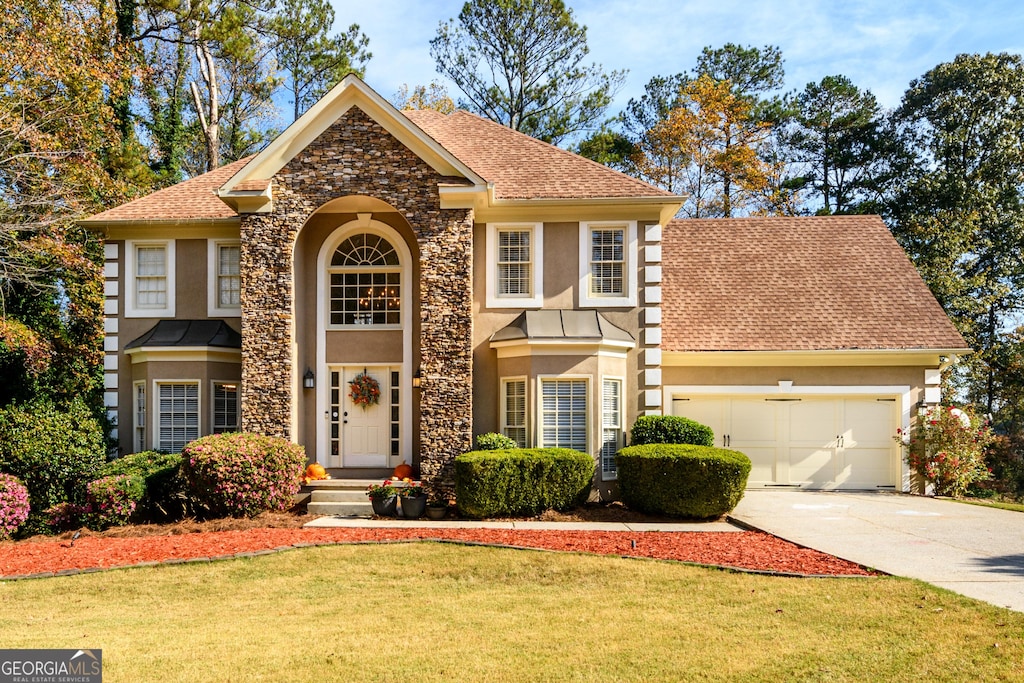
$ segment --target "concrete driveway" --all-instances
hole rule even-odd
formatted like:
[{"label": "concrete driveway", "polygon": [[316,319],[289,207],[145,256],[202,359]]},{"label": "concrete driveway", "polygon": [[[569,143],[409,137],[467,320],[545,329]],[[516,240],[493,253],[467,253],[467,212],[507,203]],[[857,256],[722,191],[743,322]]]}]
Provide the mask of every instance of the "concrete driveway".
[{"label": "concrete driveway", "polygon": [[769,490],[748,490],[731,516],[738,521],[796,543],[898,576],[915,578],[999,606],[1024,612],[1024,513],[1021,513],[897,493],[822,492]]}]

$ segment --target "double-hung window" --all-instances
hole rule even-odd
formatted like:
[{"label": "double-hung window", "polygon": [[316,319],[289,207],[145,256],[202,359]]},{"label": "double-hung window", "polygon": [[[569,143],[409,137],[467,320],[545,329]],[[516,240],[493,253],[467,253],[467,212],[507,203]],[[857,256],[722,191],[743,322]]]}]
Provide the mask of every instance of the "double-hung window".
[{"label": "double-hung window", "polygon": [[580,306],[635,306],[637,301],[637,242],[635,222],[586,222],[580,224]]},{"label": "double-hung window", "polygon": [[126,317],[162,317],[174,315],[175,292],[174,269],[174,241],[164,241],[156,242],[128,241],[126,246],[127,272],[129,280],[126,284],[127,290]]},{"label": "double-hung window", "polygon": [[525,378],[503,380],[502,405],[501,411],[502,425],[502,433],[514,441],[519,448],[527,448],[527,426],[526,419],[527,409],[526,382]]},{"label": "double-hung window", "polygon": [[536,308],[541,306],[543,301],[542,285],[543,279],[542,252],[543,237],[542,224],[487,224],[486,303],[489,308]]},{"label": "double-hung window", "polygon": [[211,240],[209,244],[208,293],[208,313],[209,317],[236,316],[240,314],[240,296],[241,288],[240,265],[240,243],[236,240]]},{"label": "double-hung window", "polygon": [[602,439],[600,455],[602,480],[611,480],[617,478],[617,470],[615,456],[621,446],[622,428],[622,379],[603,378],[602,383]]},{"label": "double-hung window", "polygon": [[229,432],[234,432],[238,430],[238,384],[233,382],[214,382],[212,395],[213,413],[212,430],[214,434]]}]

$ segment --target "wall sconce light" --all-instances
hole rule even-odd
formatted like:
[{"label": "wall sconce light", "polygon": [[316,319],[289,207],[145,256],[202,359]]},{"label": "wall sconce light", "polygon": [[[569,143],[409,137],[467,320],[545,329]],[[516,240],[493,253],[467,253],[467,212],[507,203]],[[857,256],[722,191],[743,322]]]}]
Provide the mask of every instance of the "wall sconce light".
[{"label": "wall sconce light", "polygon": [[419,389],[421,385],[421,381],[422,377],[421,375],[421,371],[418,367],[413,376],[412,381],[412,387],[415,389]]},{"label": "wall sconce light", "polygon": [[303,378],[303,386],[307,389],[311,389],[315,387],[315,376],[312,370],[308,366]]}]

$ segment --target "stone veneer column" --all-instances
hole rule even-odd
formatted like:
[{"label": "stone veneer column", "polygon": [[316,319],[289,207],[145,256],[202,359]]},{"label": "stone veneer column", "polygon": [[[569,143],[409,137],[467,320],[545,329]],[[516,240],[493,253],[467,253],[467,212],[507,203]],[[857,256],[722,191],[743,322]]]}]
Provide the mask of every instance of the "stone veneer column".
[{"label": "stone veneer column", "polygon": [[299,230],[316,209],[332,199],[353,195],[371,196],[386,202],[405,217],[416,236],[420,269],[420,339],[412,342],[420,347],[422,380],[419,401],[421,416],[421,474],[441,485],[451,484],[453,458],[472,447],[472,210],[441,210],[437,184],[462,180],[441,176],[360,110],[354,107],[279,171],[273,179],[274,210],[270,214],[244,215],[241,222],[242,316],[242,429],[290,438],[293,381],[291,350],[293,341],[293,246]]}]

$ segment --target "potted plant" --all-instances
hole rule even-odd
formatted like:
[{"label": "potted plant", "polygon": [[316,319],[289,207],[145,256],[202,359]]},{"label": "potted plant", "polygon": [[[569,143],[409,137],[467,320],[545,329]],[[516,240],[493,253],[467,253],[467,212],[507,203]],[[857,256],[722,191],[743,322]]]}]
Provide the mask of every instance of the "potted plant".
[{"label": "potted plant", "polygon": [[393,517],[397,516],[397,507],[398,491],[392,480],[385,480],[379,484],[371,484],[368,488],[366,494],[370,499],[374,514],[381,516],[388,516]]},{"label": "potted plant", "polygon": [[427,504],[426,513],[428,519],[435,520],[442,520],[447,514],[449,504],[447,499],[439,496],[430,499]]},{"label": "potted plant", "polygon": [[427,497],[423,488],[421,482],[406,479],[404,487],[398,490],[401,500],[402,517],[409,519],[416,519],[422,516],[425,510]]}]

